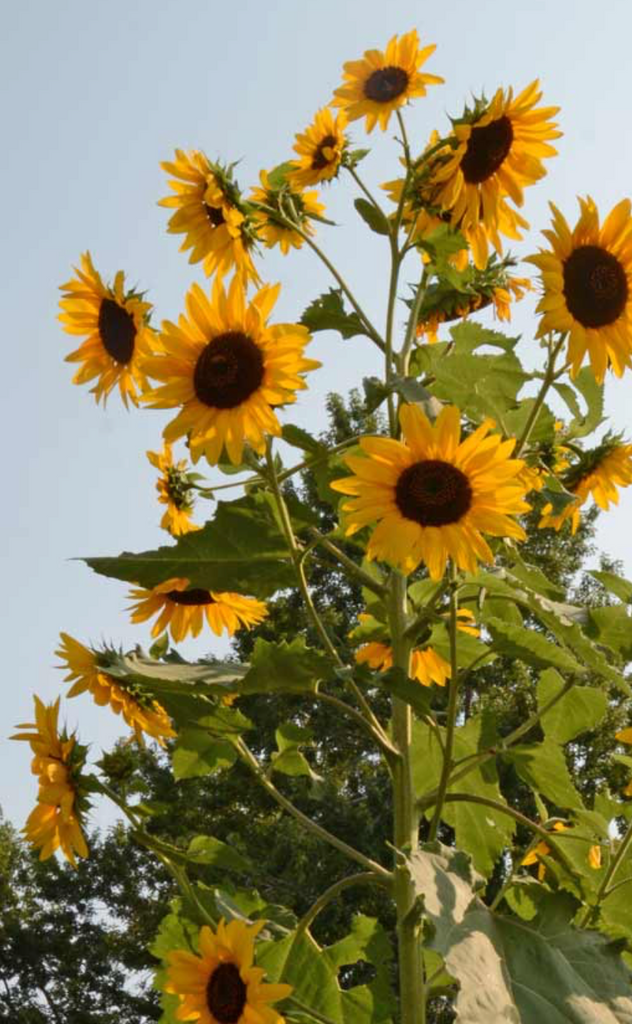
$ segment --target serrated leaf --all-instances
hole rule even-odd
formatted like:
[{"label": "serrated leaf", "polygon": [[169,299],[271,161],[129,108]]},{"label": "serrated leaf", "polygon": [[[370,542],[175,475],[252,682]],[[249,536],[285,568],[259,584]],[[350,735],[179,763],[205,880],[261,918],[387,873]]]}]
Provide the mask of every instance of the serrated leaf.
[{"label": "serrated leaf", "polygon": [[582,417],[581,409],[574,389],[568,384],[556,382],[553,387],[564,401],[575,420],[580,420]]},{"label": "serrated leaf", "polygon": [[[520,402],[516,408],[508,411],[503,418],[503,426],[507,434],[518,437],[522,435],[536,402],[536,398],[527,398]],[[547,405],[543,403],[538,411],[535,421],[530,430],[529,437],[530,442],[551,442],[555,435],[555,416]]]},{"label": "serrated leaf", "polygon": [[569,652],[556,645],[534,630],[510,624],[499,619],[490,617],[487,621],[487,626],[491,633],[494,641],[494,648],[498,653],[511,658],[517,658],[526,663],[539,668],[553,666],[563,671],[585,675],[586,670]]},{"label": "serrated leaf", "polygon": [[543,743],[515,745],[501,752],[502,759],[513,766],[518,774],[528,786],[543,794],[559,808],[583,807],[581,797],[573,785],[562,749],[557,743],[547,738]]},{"label": "serrated leaf", "polygon": [[626,603],[632,603],[632,582],[614,573],[604,571],[590,570],[589,574],[601,583],[608,591],[612,593],[622,601]]},{"label": "serrated leaf", "polygon": [[593,432],[603,422],[604,394],[604,384],[597,384],[593,371],[588,367],[583,367],[573,381],[573,386],[583,397],[587,407],[586,412],[579,420],[575,419],[570,423],[568,436],[572,438],[584,437]]},{"label": "serrated leaf", "polygon": [[299,726],[292,722],[286,722],[277,728],[275,735],[278,750],[271,754],[271,765],[274,770],[290,776],[304,776],[309,777],[317,781],[321,781],[321,777],[316,774],[299,748],[312,740],[312,733],[309,729]]},{"label": "serrated leaf", "polygon": [[325,330],[334,330],[341,334],[343,338],[348,339],[358,335],[366,334],[366,330],[361,320],[355,312],[347,312],[345,308],[341,290],[332,288],[328,292],[324,293],[312,302],[303,313],[299,322],[312,333]]},{"label": "serrated leaf", "polygon": [[[582,733],[597,728],[608,708],[608,700],[606,694],[596,688],[574,686],[569,692],[559,699],[557,703],[540,719],[545,735],[560,743],[566,743]],[[565,687],[564,679],[553,669],[548,669],[540,675],[537,690],[538,707],[541,708],[552,699]]]},{"label": "serrated leaf", "polygon": [[323,444],[302,428],[292,424],[284,424],[282,428],[282,439],[288,444],[294,447],[311,454],[320,455],[326,453],[327,449]]},{"label": "serrated leaf", "polygon": [[234,848],[214,837],[205,835],[197,835],[191,841],[187,850],[187,857],[192,862],[240,872],[252,872],[252,863]]},{"label": "serrated leaf", "polygon": [[589,609],[589,621],[585,632],[599,644],[607,647],[619,654],[625,662],[632,660],[632,619],[626,607],[622,605],[595,608]]},{"label": "serrated leaf", "polygon": [[458,352],[473,353],[476,349],[486,345],[499,348],[507,352],[511,352],[519,341],[519,337],[510,337],[500,332],[488,329],[473,321],[465,320],[450,328],[450,333]]},{"label": "serrated leaf", "polygon": [[258,637],[251,660],[251,665],[240,686],[240,693],[256,693],[285,692],[304,693],[314,689],[317,682],[333,674],[329,659],[314,649],[307,646],[303,638],[297,638],[290,643],[284,640],[279,643],[270,642]]},{"label": "serrated leaf", "polygon": [[180,731],[172,757],[172,763],[174,775],[177,780],[200,777],[231,767],[236,759],[236,751],[230,742],[217,739],[201,729],[187,728]]},{"label": "serrated leaf", "polygon": [[457,405],[467,414],[476,420],[491,415],[501,422],[507,411],[515,407],[519,390],[529,377],[513,352],[505,352],[500,355],[482,355],[454,352],[435,364],[433,368],[436,379],[431,391],[437,398]]},{"label": "serrated leaf", "polygon": [[354,205],[357,211],[363,220],[373,232],[387,237],[390,233],[390,226],[387,217],[374,205],[364,198],[360,197],[354,201]]}]

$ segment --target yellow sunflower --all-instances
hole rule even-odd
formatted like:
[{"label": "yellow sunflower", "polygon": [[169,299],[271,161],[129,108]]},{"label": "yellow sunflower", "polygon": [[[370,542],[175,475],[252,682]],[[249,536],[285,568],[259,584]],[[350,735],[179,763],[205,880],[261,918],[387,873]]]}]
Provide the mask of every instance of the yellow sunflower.
[{"label": "yellow sunflower", "polygon": [[31,771],[39,776],[39,788],[36,806],[29,816],[23,831],[27,839],[36,849],[40,849],[40,860],[47,860],[59,847],[70,864],[76,867],[76,855],[87,858],[88,850],[82,830],[81,799],[79,793],[81,769],[85,760],[85,750],[77,745],[74,737],[58,731],[59,701],[47,706],[35,695],[35,722],[18,724],[17,729],[26,730],[11,737],[29,743],[34,754]]},{"label": "yellow sunflower", "polygon": [[543,314],[538,331],[538,337],[551,331],[568,332],[567,358],[571,365],[571,377],[577,376],[587,352],[592,370],[598,383],[602,382],[609,367],[620,377],[626,367],[632,367],[632,221],[630,200],[626,199],[616,204],[600,228],[598,211],[592,198],[579,199],[581,214],[573,232],[559,210],[550,203],[553,214],[552,230],[543,232],[551,245],[551,250],[542,250],[527,259],[540,269],[544,293],[537,310]]},{"label": "yellow sunflower", "polygon": [[[450,664],[437,652],[430,647],[422,650],[418,648],[412,652],[409,673],[411,678],[416,680],[424,686],[429,686],[435,683],[442,687],[450,677]],[[360,664],[367,663],[370,668],[385,671],[392,667],[393,662],[392,647],[379,642],[370,642],[358,648],[355,654],[355,660]]]},{"label": "yellow sunflower", "polygon": [[166,739],[176,736],[165,709],[155,700],[142,698],[140,694],[133,695],[122,688],[122,684],[100,668],[95,653],[67,634],[61,632],[61,647],[54,653],[61,658],[69,672],[64,681],[74,682],[66,696],[73,697],[89,691],[98,706],[109,706],[115,714],[120,714],[133,732],[138,743],[144,747],[144,734],[153,737],[164,748]]},{"label": "yellow sunflower", "polygon": [[278,214],[261,209],[254,209],[253,218],[257,226],[257,236],[269,249],[278,244],[283,254],[287,255],[292,247],[298,249],[302,247],[304,239],[300,233],[285,224],[284,218],[288,216],[296,220],[302,231],[309,236],[315,233],[309,218],[320,217],[324,214],[325,208],[318,200],[318,193],[314,190],[299,193],[292,191],[286,186],[274,188],[266,171],[260,171],[261,187],[253,188],[250,199],[253,204],[263,204]]},{"label": "yellow sunflower", "polygon": [[366,132],[371,132],[378,122],[382,130],[386,130],[391,115],[411,99],[426,96],[426,85],[443,83],[443,78],[420,72],[420,68],[436,49],[436,44],[421,49],[417,30],[412,30],[399,38],[393,35],[384,52],[377,50],[366,50],[363,59],[345,63],[343,68],[345,83],[335,91],[331,106],[343,109],[349,122],[365,117]]},{"label": "yellow sunflower", "polygon": [[524,186],[533,184],[546,174],[542,159],[557,154],[549,142],[561,135],[552,119],[559,107],[537,107],[542,95],[536,79],[514,98],[512,90],[498,89],[491,102],[477,105],[474,111],[454,123],[453,133],[433,164],[431,186],[435,203],[450,214],[451,223],[463,233],[471,247],[476,266],[483,268],[487,261],[489,240],[502,253],[501,233],[512,239],[521,239],[520,228],[527,228],[529,224],[506,203],[507,196],[518,206],[522,206]]},{"label": "yellow sunflower", "polygon": [[539,524],[540,528],[550,527],[558,530],[570,519],[571,534],[576,534],[581,518],[580,509],[590,496],[602,510],[607,511],[612,504],[617,505],[619,501],[617,486],[623,488],[632,485],[632,444],[619,444],[616,440],[608,439],[593,452],[586,453],[579,467],[572,467],[564,480],[566,488],[576,496],[576,500],[566,505],[561,513],[553,514],[551,503],[544,506]]},{"label": "yellow sunflower", "polygon": [[202,1024],[284,1024],[284,1018],[268,1004],[285,998],[291,994],[292,986],[283,983],[271,984],[263,982],[264,969],[254,966],[254,947],[255,937],[264,925],[265,921],[257,921],[250,925],[235,919],[227,924],[221,919],[216,932],[204,925],[199,932],[199,956],[184,949],[173,950],[166,955],[169,965],[164,990],[179,997],[180,1004],[174,1015],[178,1021],[198,1021]]},{"label": "yellow sunflower", "polygon": [[[545,841],[541,841],[521,860],[521,865],[525,866],[538,865],[537,877],[539,881],[543,881],[546,873],[546,864],[540,859],[551,853],[551,849]],[[561,832],[568,830],[569,826],[561,822],[554,822],[552,831]]]},{"label": "yellow sunflower", "polygon": [[231,636],[240,628],[250,628],[260,623],[268,615],[265,604],[253,598],[230,592],[213,592],[200,588],[188,588],[188,579],[174,578],[166,581],[150,590],[135,588],[129,593],[136,603],[130,607],[133,623],[145,622],[157,613],[161,613],[152,628],[151,635],[157,637],[168,627],[174,640],[178,643],[190,633],[195,638],[201,633],[205,619],[213,632],[219,636],[224,629]]},{"label": "yellow sunflower", "polygon": [[168,232],[185,235],[180,251],[190,250],[189,263],[202,262],[204,271],[209,276],[215,273],[226,276],[233,268],[247,281],[258,282],[258,277],[251,255],[255,239],[247,209],[241,198],[240,192],[229,171],[208,159],[204,153],[194,150],[188,153],[176,148],[174,161],[161,163],[164,170],[173,177],[168,184],[175,193],[159,201],[159,205],[176,210],[169,220]]},{"label": "yellow sunflower", "polygon": [[404,404],[399,412],[404,442],[382,437],[361,438],[360,445],[367,458],[350,455],[343,459],[356,475],[333,481],[332,488],[354,497],[341,506],[346,513],[346,534],[350,535],[370,524],[378,522],[369,540],[367,558],[387,560],[408,574],[424,561],[433,580],[442,578],[448,557],[466,571],[475,573],[479,559],[492,562],[493,555],[482,534],[525,539],[524,529],[511,517],[530,510],[524,500],[525,488],[517,478],[525,463],[510,458],[515,439],[504,441],[497,435],[488,436],[494,422],[488,419],[461,443],[460,411],[455,407],[444,407],[433,426],[417,406]]},{"label": "yellow sunflower", "polygon": [[292,162],[294,168],[287,177],[291,185],[301,190],[322,181],[330,181],[338,175],[342,159],[347,143],[345,131],[348,119],[341,110],[335,117],[329,108],[322,108],[316,114],[313,122],[303,132],[296,135],[296,143],[293,148],[300,160]]},{"label": "yellow sunflower", "polygon": [[163,324],[163,354],[145,362],[145,369],[150,376],[165,383],[144,396],[152,408],[183,408],[164,430],[164,439],[170,442],[188,434],[193,461],[204,454],[211,465],[218,462],[225,445],[231,463],[241,465],[244,442],[260,453],[265,450],[265,434],[280,436],[281,427],[272,407],[296,401],[295,391],[306,388],[302,373],[320,366],[318,362],[303,357],[303,349],[311,339],[306,327],[294,324],[267,325],[267,321],[278,296],[280,286],[264,286],[247,305],[242,281],[235,275],[226,294],[220,279],[216,278],[210,299],[198,284],[194,284],[186,297],[187,316],[182,314],[177,325],[167,321]]},{"label": "yellow sunflower", "polygon": [[82,384],[97,377],[97,382],[91,390],[98,403],[102,398],[104,403],[116,384],[126,408],[129,399],[137,406],[138,391],[144,391],[148,386],[141,364],[143,358],[151,354],[158,340],[147,323],[152,304],[143,301],[141,294],[125,291],[123,270],[117,273],[112,286],[106,286],[93,265],[90,252],[81,255],[81,267],[75,269],[77,276],[60,287],[63,294],[59,304],[62,310],[59,319],[67,333],[87,337],[78,349],[66,356],[66,361],[82,364],[73,378],[73,383]]},{"label": "yellow sunflower", "polygon": [[186,472],[187,466],[186,458],[174,464],[171,446],[165,442],[162,453],[147,451],[147,458],[154,467],[160,470],[161,475],[156,484],[160,503],[168,506],[160,522],[160,527],[176,537],[202,528],[191,521],[193,507],[192,488]]}]

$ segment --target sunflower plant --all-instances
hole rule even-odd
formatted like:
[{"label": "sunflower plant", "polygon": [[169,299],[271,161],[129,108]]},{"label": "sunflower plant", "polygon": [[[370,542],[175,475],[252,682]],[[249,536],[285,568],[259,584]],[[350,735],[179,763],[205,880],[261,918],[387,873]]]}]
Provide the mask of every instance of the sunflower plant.
[{"label": "sunflower plant", "polygon": [[[561,132],[536,80],[519,91],[501,87],[440,127],[416,124],[428,88],[444,80],[422,69],[434,52],[413,30],[344,65],[343,82],[295,140],[294,155],[261,176],[245,198],[233,165],[179,149],[170,163],[169,232],[184,235],[182,248],[210,281],[192,281],[177,321],[155,325],[145,296],[125,290],[122,270],[107,284],[86,253],[61,299],[63,328],[86,339],[69,360],[83,362],[74,382],[92,381],[97,403],[118,386],[123,402],[169,413],[161,451],[150,452],[170,543],[155,550],[85,559],[95,573],[132,585],[131,621],[150,624],[150,650],[88,647],[63,632],[58,653],[73,697],[83,693],[122,717],[135,741],[162,745],[177,780],[234,771],[348,865],[299,919],[292,907],[267,904],[256,864],[239,848],[202,832],[185,845],[152,835],[152,808],[134,802],[98,764],[88,769],[86,749],[58,723],[59,701],[47,708],[36,697],[36,719],[14,737],[30,742],[40,789],[25,834],[44,860],[59,848],[72,863],[89,854],[84,835],[89,795],[111,799],[133,826],[133,836],[170,871],[181,890],[153,945],[164,1020],[217,1024],[387,1024],[427,1024],[442,1001],[464,1022],[627,1021],[632,1017],[631,786],[616,794],[599,788],[588,806],[567,770],[566,747],[629,700],[631,582],[606,571],[593,574],[612,600],[597,610],[569,604],[558,584],[525,557],[530,528],[553,530],[560,545],[575,531],[587,501],[607,510],[632,481],[632,446],[617,432],[595,437],[604,420],[604,379],[632,370],[632,206],[623,198],[601,223],[595,200],[581,197],[579,223],[572,229],[556,205],[544,247],[526,259],[539,270],[539,282],[509,274],[518,258],[502,254],[502,238],[521,239],[525,189],[542,178]],[[384,795],[393,833],[378,857],[367,855],[362,835],[338,835],[322,822],[316,710],[324,703],[362,737],[391,783]],[[343,344],[376,346],[383,360],[383,376],[364,379],[367,411],[380,410],[382,429],[332,445],[287,417],[320,364],[307,349],[320,331],[337,332]],[[375,321],[317,237],[332,229],[311,186],[342,188],[352,189],[360,227],[382,238],[389,261],[382,322]],[[263,256],[276,243],[287,257],[303,246],[331,272],[332,286],[291,323],[279,322],[274,311],[281,286],[265,283]],[[480,703],[484,667],[501,657],[519,667],[533,712],[504,735]],[[318,916],[350,887],[381,890],[390,909],[384,920],[360,915],[334,945],[318,944]],[[340,573],[363,597],[364,610],[350,635],[338,635],[313,595],[315,570]],[[358,169],[369,149],[353,149],[352,132],[395,131],[394,179],[384,184],[392,206],[385,208]],[[257,635],[250,660],[184,659],[171,642],[250,629]],[[270,601],[296,587],[310,623],[310,633],[281,640],[263,634]],[[525,341],[482,325],[474,316],[487,306],[507,322],[513,304],[538,285],[537,327]],[[258,700],[274,698],[277,749],[265,758],[256,744]],[[326,530],[294,485],[304,471],[311,472],[332,524]],[[205,884],[204,866],[225,871],[225,886]],[[626,745],[632,729],[615,734]]]}]

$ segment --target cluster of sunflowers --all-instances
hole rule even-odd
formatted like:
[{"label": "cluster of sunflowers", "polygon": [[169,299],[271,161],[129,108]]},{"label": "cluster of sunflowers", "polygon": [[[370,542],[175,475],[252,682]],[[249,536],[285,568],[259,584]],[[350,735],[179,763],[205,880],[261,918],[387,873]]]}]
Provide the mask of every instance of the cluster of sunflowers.
[{"label": "cluster of sunflowers", "polygon": [[[295,401],[318,362],[304,355],[311,334],[302,323],[270,323],[280,287],[262,283],[257,264],[259,247],[279,246],[284,255],[305,244],[323,256],[312,238],[326,210],[312,186],[332,183],[344,170],[358,183],[376,212],[381,209],[357,176],[358,152],[352,149],[347,126],[364,118],[367,133],[398,119],[404,151],[405,175],[382,186],[397,208],[384,219],[400,257],[416,251],[423,275],[434,258],[433,238],[450,235],[449,272],[409,302],[412,321],[400,354],[393,354],[392,337],[381,338],[359,307],[355,309],[367,335],[387,353],[387,380],[394,367],[405,374],[412,345],[437,340],[439,325],[493,304],[500,320],[531,286],[527,279],[511,276],[501,237],[519,240],[528,224],[521,214],[525,187],[540,180],[560,132],[535,80],[518,94],[500,88],[490,100],[478,99],[442,134],[435,131],[417,158],[412,154],[400,110],[443,79],[420,70],[436,47],[422,47],[414,30],[344,66],[344,81],[306,129],[296,136],[295,158],[262,175],[246,199],[234,178],[234,166],[211,161],[203,152],[176,150],[174,160],[163,164],[172,191],[160,204],[172,211],[167,230],[184,236],[181,247],[212,281],[210,290],[193,283],[177,323],[164,321],[160,332],[151,325],[151,306],[143,293],[127,290],[122,270],[106,285],[87,252],[62,293],[60,318],[66,331],[85,340],[66,360],[80,364],[73,383],[90,383],[98,403],[117,387],[124,403],[178,411],[163,431],[163,451],[146,453],[160,473],[157,490],[165,511],[160,525],[176,538],[202,528],[192,521],[196,496],[205,490],[185,459],[174,462],[172,444],[185,439],[191,460],[256,468],[270,438],[282,436],[277,410]],[[561,441],[547,466],[539,454],[525,461],[524,443],[498,433],[490,417],[465,431],[459,408],[444,404],[434,421],[415,403],[403,401],[391,423],[391,436],[362,437],[357,451],[343,458],[351,474],[331,483],[343,495],[342,520],[346,537],[370,527],[366,557],[388,563],[408,576],[422,565],[432,581],[442,580],[448,563],[469,574],[495,559],[487,538],[525,539],[518,517],[529,511],[526,495],[542,487],[547,474],[556,473],[569,499],[561,511],[546,505],[540,526],[577,530],[581,506],[591,495],[602,509],[619,500],[617,488],[632,485],[632,446],[611,435],[589,454]],[[565,353],[564,371],[576,377],[587,358],[597,383],[632,368],[632,217],[630,200],[619,202],[601,225],[594,201],[585,197],[574,229],[553,205],[553,224],[544,234],[550,245],[527,259],[540,270],[539,337],[548,339],[550,352]],[[273,1024],[281,1018],[268,1004],[289,994],[290,986],[262,984],[263,971],[252,966],[254,938],[263,923],[250,927],[236,921],[199,932],[199,956],[183,951],[172,954],[166,990],[181,999],[176,1019],[228,1024],[244,1020]],[[46,859],[59,845],[71,863],[88,853],[82,831],[81,748],[57,728],[59,701],[47,708],[36,698],[36,723],[16,738],[30,741],[40,785],[37,807],[27,822],[26,835]],[[215,634],[257,626],[267,614],[265,604],[245,595],[193,587],[185,577],[131,590],[133,623],[156,617],[152,637],[169,629],[175,641],[200,634],[205,621]],[[102,655],[64,634],[58,653],[73,685],[68,696],[86,692],[121,716],[140,743],[146,733],[162,745],[176,734],[165,708],[109,675]],[[425,686],[447,684],[451,665],[427,643],[412,650],[408,676]],[[375,622],[376,635],[355,651],[356,660],[380,671],[393,665],[393,650]],[[459,610],[458,629],[478,636],[471,612]],[[522,862],[530,865],[549,850],[543,841]]]}]

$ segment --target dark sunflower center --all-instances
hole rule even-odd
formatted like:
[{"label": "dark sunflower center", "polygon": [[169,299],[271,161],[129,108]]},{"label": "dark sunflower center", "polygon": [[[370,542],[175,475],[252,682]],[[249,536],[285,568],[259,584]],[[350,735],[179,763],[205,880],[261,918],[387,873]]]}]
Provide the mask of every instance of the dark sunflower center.
[{"label": "dark sunflower center", "polygon": [[127,364],[131,361],[134,351],[136,328],[133,316],[113,299],[104,298],[101,303],[98,319],[99,334],[103,345],[110,356],[118,363]]},{"label": "dark sunflower center", "polygon": [[260,386],[264,376],[264,364],[261,350],[250,337],[238,331],[230,331],[220,335],[209,342],[197,360],[193,377],[194,389],[199,400],[208,406],[221,409],[234,408],[247,400]]},{"label": "dark sunflower center", "polygon": [[200,588],[194,588],[183,591],[171,590],[164,595],[174,603],[187,606],[197,606],[215,603],[215,600],[208,590]]},{"label": "dark sunflower center", "polygon": [[403,93],[407,88],[409,81],[408,73],[403,69],[393,65],[373,71],[364,84],[364,94],[366,98],[374,102],[381,103],[391,102]]},{"label": "dark sunflower center", "polygon": [[470,508],[472,499],[472,491],[468,480],[464,473],[452,465],[440,460],[424,460],[414,464],[404,471],[399,478],[396,486],[395,499],[400,512],[406,518],[412,520],[425,527],[432,526],[440,526],[458,522]]},{"label": "dark sunflower center", "polygon": [[225,223],[225,219],[221,208],[212,206],[206,203],[203,203],[206,215],[209,221],[214,227],[218,227]]},{"label": "dark sunflower center", "polygon": [[509,153],[513,140],[513,129],[510,119],[504,116],[483,127],[474,127],[468,141],[465,155],[461,163],[461,168],[466,182],[473,184],[478,184],[488,179],[499,169]]},{"label": "dark sunflower center", "polygon": [[598,328],[615,322],[624,310],[628,299],[628,286],[626,274],[622,265],[614,255],[598,246],[588,245],[576,248],[564,264],[564,293],[568,310],[579,323],[588,328]]},{"label": "dark sunflower center", "polygon": [[247,1000],[247,988],[241,978],[238,967],[232,963],[221,963],[213,972],[209,979],[206,990],[206,1000],[209,1011],[220,1024],[237,1024]]},{"label": "dark sunflower center", "polygon": [[336,146],[336,137],[332,135],[327,135],[320,142],[314,154],[311,165],[312,169],[317,170],[325,169],[332,160],[324,154],[324,150],[329,149]]}]

